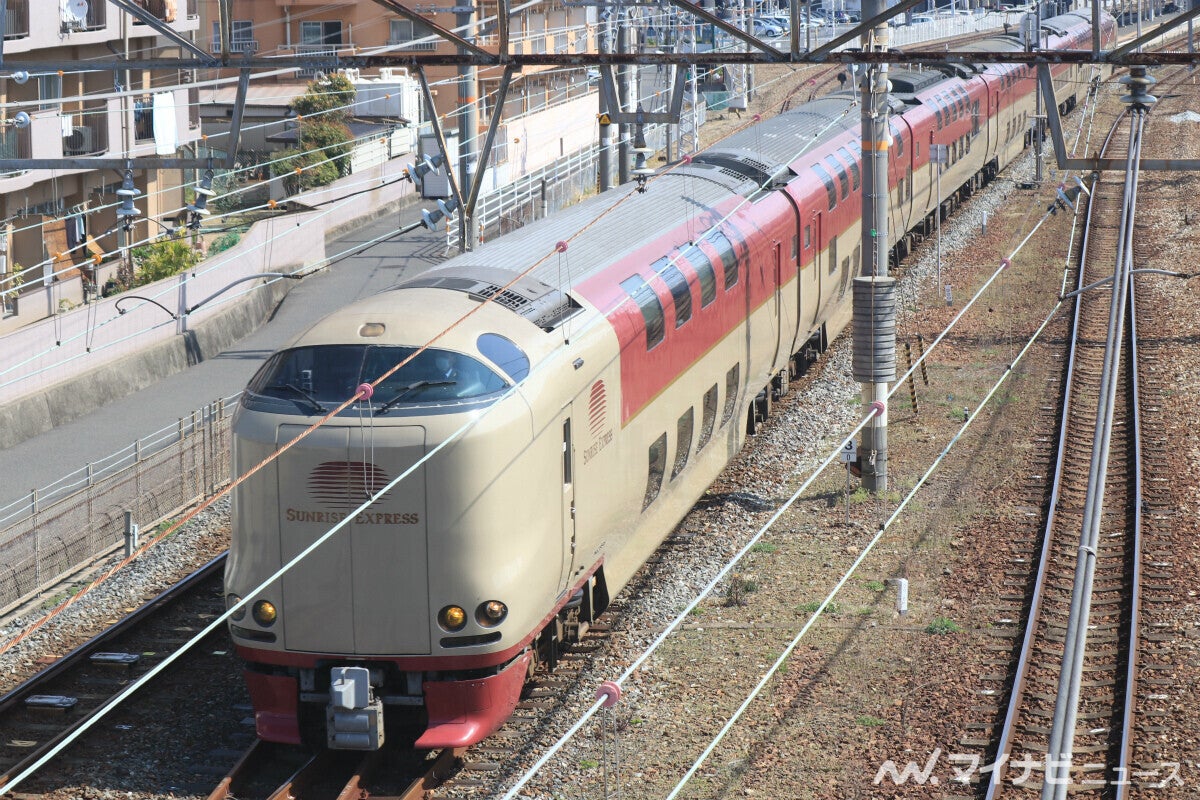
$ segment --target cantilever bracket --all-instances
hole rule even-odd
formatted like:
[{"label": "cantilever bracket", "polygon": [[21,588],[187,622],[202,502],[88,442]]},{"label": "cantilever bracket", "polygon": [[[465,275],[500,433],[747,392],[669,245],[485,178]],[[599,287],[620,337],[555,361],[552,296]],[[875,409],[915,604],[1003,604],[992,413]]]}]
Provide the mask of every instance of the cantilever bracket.
[{"label": "cantilever bracket", "polygon": [[[1126,168],[1127,160],[1122,158],[1087,157],[1083,158],[1068,157],[1057,103],[1053,101],[1056,96],[1048,63],[1040,62],[1037,65],[1037,74],[1043,97],[1047,99],[1045,106],[1046,119],[1058,168],[1062,170],[1079,171],[1122,170]],[[1200,170],[1200,159],[1141,159],[1138,166],[1142,170],[1171,171],[1187,171]]]},{"label": "cantilever bracket", "polygon": [[613,71],[610,65],[600,66],[601,79],[599,85],[601,97],[601,105],[610,124],[635,124],[639,123],[662,124],[679,124],[686,84],[686,69],[676,69],[669,110],[665,112],[621,111]]}]

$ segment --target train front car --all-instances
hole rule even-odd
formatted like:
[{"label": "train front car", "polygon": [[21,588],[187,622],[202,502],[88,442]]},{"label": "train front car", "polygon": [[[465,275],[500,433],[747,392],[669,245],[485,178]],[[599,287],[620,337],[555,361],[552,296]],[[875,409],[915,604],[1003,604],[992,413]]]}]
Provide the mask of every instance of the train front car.
[{"label": "train front car", "polygon": [[[241,476],[307,431],[319,419],[436,336],[438,341],[376,386],[370,399],[357,402],[311,432],[246,480],[234,494],[232,544],[225,578],[229,604],[249,595],[252,600],[230,624],[245,670],[261,739],[342,749],[377,749],[388,730],[421,733],[416,745],[433,748],[471,744],[489,735],[511,714],[536,651],[530,640],[546,626],[545,612],[570,600],[563,588],[587,579],[572,573],[563,535],[564,514],[525,514],[522,509],[550,509],[565,503],[559,479],[540,485],[528,476],[559,475],[563,442],[526,398],[543,380],[564,380],[548,373],[513,389],[552,349],[544,330],[583,310],[573,300],[542,283],[525,278],[510,291],[527,298],[524,317],[497,303],[482,305],[466,283],[493,290],[513,278],[509,272],[481,282],[478,270],[466,270],[476,276],[429,278],[358,303],[327,318],[268,360],[249,384],[234,421],[234,470]],[[257,588],[335,525],[345,526],[261,592]],[[448,323],[471,312],[471,322],[445,333]],[[377,502],[361,506],[407,471]]]}]

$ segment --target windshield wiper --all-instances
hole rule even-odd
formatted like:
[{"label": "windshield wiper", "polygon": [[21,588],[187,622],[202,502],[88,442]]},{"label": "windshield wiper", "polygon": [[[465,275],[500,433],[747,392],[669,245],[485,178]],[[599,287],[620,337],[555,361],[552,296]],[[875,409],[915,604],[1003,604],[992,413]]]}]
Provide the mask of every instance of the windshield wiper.
[{"label": "windshield wiper", "polygon": [[294,393],[300,397],[308,401],[312,409],[319,413],[324,413],[326,408],[312,395],[308,392],[290,383],[277,383],[268,388],[275,389],[286,389]]},{"label": "windshield wiper", "polygon": [[436,381],[420,380],[406,386],[390,399],[379,407],[375,412],[377,414],[384,413],[389,410],[411,393],[419,389],[438,386],[447,386],[456,385],[457,381],[453,380],[440,380]]}]

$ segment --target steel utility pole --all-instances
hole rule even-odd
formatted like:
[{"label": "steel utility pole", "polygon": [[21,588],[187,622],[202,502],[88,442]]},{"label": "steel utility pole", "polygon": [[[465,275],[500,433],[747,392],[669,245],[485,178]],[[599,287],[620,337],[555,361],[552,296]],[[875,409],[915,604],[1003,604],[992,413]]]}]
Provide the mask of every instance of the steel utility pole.
[{"label": "steel utility pole", "polygon": [[[598,175],[598,191],[603,192],[611,188],[612,172],[611,161],[612,139],[612,126],[608,118],[608,113],[613,111],[606,106],[605,92],[598,92],[600,106],[599,131]],[[599,34],[598,43],[598,49],[601,54],[612,52],[612,26],[611,16],[607,17],[601,16],[602,23]],[[605,14],[609,13],[606,9]]]},{"label": "steel utility pole", "polygon": [[[872,417],[862,432],[859,463],[864,488],[875,493],[887,489],[887,415],[885,401],[889,381],[895,379],[895,279],[888,277],[888,206],[889,202],[888,161],[890,141],[887,98],[889,88],[887,64],[866,66],[861,87],[861,126],[863,161],[862,225],[861,244],[863,256],[862,277],[855,278],[853,302],[853,375],[860,384],[864,409],[873,414],[882,406],[884,410]],[[885,21],[862,37],[863,51],[887,51],[889,44],[889,27]],[[886,0],[864,0],[862,11],[864,19],[884,13]]]},{"label": "steel utility pole", "polygon": [[[478,87],[476,66],[469,64],[464,64],[459,67],[458,115],[459,141],[459,185],[463,193],[467,192],[472,184],[472,175],[477,158],[478,114]],[[468,217],[465,209],[460,209],[459,221],[460,225],[459,246],[460,252],[474,249],[478,243],[478,225],[474,215]],[[469,41],[473,41],[474,5],[457,5],[452,9],[456,16],[456,27],[464,32],[463,36]],[[468,54],[466,49],[460,47],[460,53]]]},{"label": "steel utility pole", "polygon": [[[630,181],[630,125],[623,123],[618,125],[618,143],[617,147],[618,157],[618,183],[623,185]],[[623,64],[617,67],[618,111],[623,112],[632,111],[634,107],[630,102],[631,86],[630,88],[631,70],[629,65]],[[616,51],[620,54],[629,53],[629,10],[619,3],[616,10],[617,20]]]}]

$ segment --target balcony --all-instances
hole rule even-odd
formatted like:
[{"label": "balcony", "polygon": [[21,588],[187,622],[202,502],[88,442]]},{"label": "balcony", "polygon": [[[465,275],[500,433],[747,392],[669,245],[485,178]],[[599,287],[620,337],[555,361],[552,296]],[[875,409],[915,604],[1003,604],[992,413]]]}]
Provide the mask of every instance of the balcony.
[{"label": "balcony", "polygon": [[186,15],[188,19],[199,19],[199,0],[186,0]]},{"label": "balcony", "polygon": [[[246,53],[251,54],[258,52],[259,48],[259,43],[256,39],[234,38],[229,43],[229,53],[235,53],[242,54]],[[221,53],[221,44],[219,40],[211,40],[209,48],[210,52],[215,53]]]},{"label": "balcony", "polygon": [[389,39],[386,44],[390,47],[395,47],[401,50],[408,51],[433,51],[437,49],[438,44],[437,37],[430,34],[434,38],[429,41],[420,41]]},{"label": "balcony", "polygon": [[153,112],[153,100],[151,96],[145,94],[143,97],[134,101],[134,137],[136,142],[152,141],[154,137]]},{"label": "balcony", "polygon": [[[336,57],[340,52],[355,49],[353,43],[296,44],[292,46],[297,56],[302,58],[306,56],[326,58]],[[297,77],[311,78],[326,68],[311,66],[303,66],[296,73]]]},{"label": "balcony", "polygon": [[30,21],[28,0],[8,0],[5,12],[5,27],[4,40],[10,40],[22,38],[29,36],[30,30]]},{"label": "balcony", "polygon": [[[178,7],[179,3],[175,0],[134,0],[134,4],[139,6],[160,20],[166,22],[171,23],[175,22],[178,16]],[[138,20],[134,19],[134,24],[146,24]],[[187,15],[191,19],[191,13]]]},{"label": "balcony", "polygon": [[103,30],[107,25],[106,2],[88,2],[86,14],[81,18],[63,14],[61,24],[61,33],[85,31]]},{"label": "balcony", "polygon": [[[13,126],[6,126],[0,129],[0,158],[7,159],[32,158],[30,128],[17,128]],[[8,178],[22,174],[24,169],[10,172],[0,172],[0,179]]]},{"label": "balcony", "polygon": [[62,144],[63,156],[68,158],[98,155],[107,151],[109,146],[108,116],[109,108],[106,102],[84,106],[82,110],[72,113],[64,112],[64,116],[70,117],[70,129],[64,126]]}]

